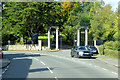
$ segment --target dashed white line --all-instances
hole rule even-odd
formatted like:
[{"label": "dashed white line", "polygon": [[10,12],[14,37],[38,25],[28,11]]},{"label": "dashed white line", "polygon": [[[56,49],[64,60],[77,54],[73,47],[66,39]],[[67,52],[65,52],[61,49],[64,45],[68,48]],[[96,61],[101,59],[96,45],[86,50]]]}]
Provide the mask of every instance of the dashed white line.
[{"label": "dashed white line", "polygon": [[112,72],[112,73],[117,75],[117,73],[116,72]]},{"label": "dashed white line", "polygon": [[34,59],[39,61],[39,59],[35,58]]},{"label": "dashed white line", "polygon": [[4,72],[6,71],[2,72],[2,74],[6,73]]},{"label": "dashed white line", "polygon": [[108,69],[102,68],[103,70],[107,70]]},{"label": "dashed white line", "polygon": [[91,65],[93,64],[88,64]]},{"label": "dashed white line", "polygon": [[41,61],[40,61],[44,66],[45,64],[45,63]]},{"label": "dashed white line", "polygon": [[55,79],[56,80],[58,80],[56,76]]},{"label": "dashed white line", "polygon": [[47,67],[50,72],[53,73],[51,69],[48,67]]},{"label": "dashed white line", "polygon": [[95,65],[96,69],[97,68],[100,67]]}]

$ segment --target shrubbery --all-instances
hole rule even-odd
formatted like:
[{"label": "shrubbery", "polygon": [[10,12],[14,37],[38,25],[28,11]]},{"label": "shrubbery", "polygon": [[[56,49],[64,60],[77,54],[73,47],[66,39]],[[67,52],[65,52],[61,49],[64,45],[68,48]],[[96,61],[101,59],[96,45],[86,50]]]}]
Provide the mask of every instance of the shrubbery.
[{"label": "shrubbery", "polygon": [[100,55],[103,55],[105,53],[103,52],[104,48],[103,45],[99,45],[101,46],[98,46],[98,50]]},{"label": "shrubbery", "polygon": [[105,42],[104,44],[104,48],[107,49],[116,50],[120,49],[120,43],[117,41],[108,41],[110,42]]},{"label": "shrubbery", "polygon": [[120,49],[120,43],[117,41],[108,41],[110,42],[105,42],[104,45],[102,45],[98,46],[98,50],[100,55],[103,55],[108,56],[114,58],[118,58],[119,55],[120,57],[120,54],[118,50]]},{"label": "shrubbery", "polygon": [[118,58],[118,53],[119,55],[120,57],[120,55],[117,50],[104,49],[104,53],[106,54],[103,55],[108,56],[114,58]]}]

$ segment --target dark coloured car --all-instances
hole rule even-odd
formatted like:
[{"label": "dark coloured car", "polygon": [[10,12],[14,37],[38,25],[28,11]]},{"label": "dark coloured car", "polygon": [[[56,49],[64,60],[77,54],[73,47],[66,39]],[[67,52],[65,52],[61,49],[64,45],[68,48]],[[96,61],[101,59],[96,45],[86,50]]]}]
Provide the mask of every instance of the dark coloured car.
[{"label": "dark coloured car", "polygon": [[98,55],[99,54],[97,48],[94,46],[88,46],[88,48],[93,54],[94,55]]},{"label": "dark coloured car", "polygon": [[91,58],[91,57],[93,54],[89,49],[84,46],[74,46],[71,50],[71,57],[78,57],[76,58],[83,57],[87,57]]}]

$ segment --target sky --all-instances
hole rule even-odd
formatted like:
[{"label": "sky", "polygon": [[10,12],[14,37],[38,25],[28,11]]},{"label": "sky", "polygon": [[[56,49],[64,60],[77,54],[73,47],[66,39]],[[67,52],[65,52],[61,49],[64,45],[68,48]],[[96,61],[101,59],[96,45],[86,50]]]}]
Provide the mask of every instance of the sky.
[{"label": "sky", "polygon": [[118,9],[118,3],[120,0],[102,0],[106,3],[104,4],[110,4],[112,6],[112,10],[115,11],[116,9],[117,7]]}]

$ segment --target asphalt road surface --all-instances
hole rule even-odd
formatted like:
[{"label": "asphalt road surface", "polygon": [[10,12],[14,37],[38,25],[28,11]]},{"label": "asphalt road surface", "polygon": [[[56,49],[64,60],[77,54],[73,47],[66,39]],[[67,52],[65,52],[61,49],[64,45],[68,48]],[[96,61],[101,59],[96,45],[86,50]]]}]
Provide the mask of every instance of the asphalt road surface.
[{"label": "asphalt road surface", "polygon": [[12,52],[4,52],[6,57],[11,59],[11,62],[7,71],[3,74],[2,78],[53,78],[57,80],[59,80],[59,78],[118,78],[118,68],[115,67],[110,65],[106,64],[105,63],[95,59],[98,57],[94,57],[90,59],[88,58],[74,58],[70,57],[70,50],[62,50],[64,51],[48,52],[15,52],[16,51]]}]

